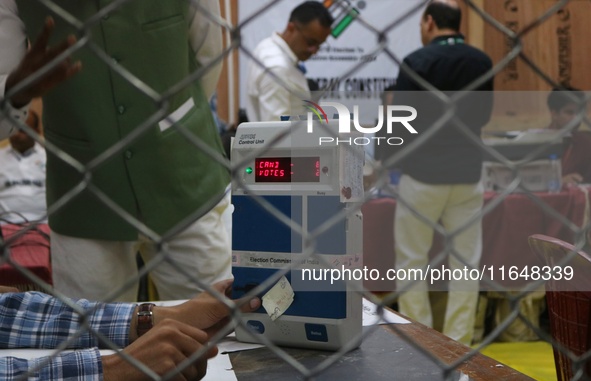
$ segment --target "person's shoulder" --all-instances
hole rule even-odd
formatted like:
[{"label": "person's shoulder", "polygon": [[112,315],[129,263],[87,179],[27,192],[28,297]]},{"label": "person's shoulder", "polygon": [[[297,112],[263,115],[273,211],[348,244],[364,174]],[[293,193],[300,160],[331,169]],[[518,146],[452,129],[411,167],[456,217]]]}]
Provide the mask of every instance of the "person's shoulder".
[{"label": "person's shoulder", "polygon": [[460,45],[462,50],[463,50],[468,54],[469,54],[471,58],[476,59],[483,61],[488,62],[492,64],[492,60],[488,54],[487,54],[483,51],[469,44],[464,44]]},{"label": "person's shoulder", "polygon": [[2,162],[6,162],[6,161],[11,159],[12,155],[11,153],[10,155],[11,149],[11,147],[8,143],[6,146],[0,147],[0,161]]},{"label": "person's shoulder", "polygon": [[267,49],[276,45],[274,42],[272,37],[270,36],[262,40],[256,45],[255,50],[256,51],[263,50]]},{"label": "person's shoulder", "polygon": [[1,146],[0,149],[0,154],[4,155],[5,154],[11,150],[11,148],[10,144],[6,143],[6,145]]},{"label": "person's shoulder", "polygon": [[429,54],[429,49],[431,45],[427,45],[417,49],[406,56],[404,60],[412,62],[425,56]]},{"label": "person's shoulder", "polygon": [[44,146],[38,143],[35,143],[34,152],[35,156],[45,159],[47,155],[46,150]]},{"label": "person's shoulder", "polygon": [[423,60],[427,62],[436,63],[445,63],[452,66],[461,65],[464,67],[479,68],[478,70],[489,70],[493,65],[491,58],[485,53],[479,49],[466,43],[460,43],[462,44],[448,45],[443,45],[431,44],[426,47]]},{"label": "person's shoulder", "polygon": [[283,51],[280,46],[276,43],[272,37],[268,37],[260,42],[257,46],[254,52],[254,57],[258,59],[264,66],[268,68],[283,67],[287,67],[291,65],[291,62],[289,58]]},{"label": "person's shoulder", "polygon": [[461,43],[457,44],[451,45],[430,44],[416,51],[417,55],[431,55],[439,57],[447,57],[451,58],[456,57],[463,57],[485,61],[492,62],[489,56],[481,50],[467,43]]},{"label": "person's shoulder", "polygon": [[269,36],[258,43],[253,53],[257,56],[266,56],[273,55],[282,54],[282,49],[278,44],[273,36]]},{"label": "person's shoulder", "polygon": [[430,53],[429,44],[428,46],[424,46],[410,53],[403,59],[403,63],[407,65],[414,70],[418,70],[425,65],[426,62],[432,60],[434,56]]}]

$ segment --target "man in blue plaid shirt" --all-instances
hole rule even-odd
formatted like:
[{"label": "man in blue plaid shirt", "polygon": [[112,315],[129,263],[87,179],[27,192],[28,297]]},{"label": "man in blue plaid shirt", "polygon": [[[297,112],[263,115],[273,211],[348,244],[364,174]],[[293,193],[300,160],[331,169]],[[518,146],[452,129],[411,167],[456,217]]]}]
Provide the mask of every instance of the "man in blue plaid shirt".
[{"label": "man in blue plaid shirt", "polygon": [[[98,348],[109,345],[123,349],[123,353],[140,362],[157,374],[162,376],[176,369],[179,364],[198,351],[203,351],[203,355],[189,366],[179,371],[178,379],[189,380],[201,379],[205,375],[207,360],[217,354],[217,347],[206,348],[208,338],[223,327],[230,312],[226,305],[207,292],[178,306],[166,307],[153,306],[150,323],[154,326],[144,335],[138,336],[137,305],[126,303],[96,303],[83,300],[65,302],[51,296],[36,292],[19,293],[12,289],[0,287],[0,349],[32,348],[49,349],[61,348],[74,350],[51,357],[27,360],[10,357],[0,358],[0,380],[81,380],[130,381],[146,379],[146,375],[120,355],[116,354],[101,357]],[[260,299],[254,298],[240,307],[246,313],[260,308]],[[222,295],[226,294],[233,282],[229,280],[214,285],[214,289]]]}]

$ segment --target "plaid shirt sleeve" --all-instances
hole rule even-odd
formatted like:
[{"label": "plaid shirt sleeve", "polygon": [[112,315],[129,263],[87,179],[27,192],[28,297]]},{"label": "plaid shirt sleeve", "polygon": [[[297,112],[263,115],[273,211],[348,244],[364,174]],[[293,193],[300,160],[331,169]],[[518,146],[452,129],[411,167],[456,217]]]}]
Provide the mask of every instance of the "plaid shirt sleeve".
[{"label": "plaid shirt sleeve", "polygon": [[29,360],[20,359],[12,357],[0,357],[0,380],[10,381],[15,380],[40,381],[76,381],[80,380],[91,381],[98,381],[103,380],[102,363],[98,349],[79,350],[68,353],[63,353],[53,357],[45,357]]},{"label": "plaid shirt sleeve", "polygon": [[[97,380],[102,378],[102,366],[97,348],[101,345],[97,337],[84,327],[83,320],[93,330],[102,334],[116,346],[125,347],[129,342],[129,327],[135,305],[126,303],[94,303],[83,299],[73,302],[85,313],[81,315],[59,299],[37,292],[0,294],[0,349],[32,348],[53,349],[66,340],[69,349],[87,349],[66,354],[61,354],[56,357],[28,361],[14,358],[0,358],[0,379],[10,380],[25,369],[33,369],[38,366],[42,366],[35,374],[39,380],[65,380],[72,379]],[[78,332],[82,332],[79,337],[74,337]]]}]

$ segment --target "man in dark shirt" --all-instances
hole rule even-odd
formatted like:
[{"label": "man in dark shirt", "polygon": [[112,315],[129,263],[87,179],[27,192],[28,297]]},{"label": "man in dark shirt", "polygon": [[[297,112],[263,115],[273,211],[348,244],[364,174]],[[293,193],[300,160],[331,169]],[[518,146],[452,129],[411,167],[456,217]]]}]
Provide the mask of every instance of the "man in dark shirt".
[{"label": "man in dark shirt", "polygon": [[[491,59],[481,51],[466,44],[463,37],[459,32],[461,12],[454,0],[436,0],[429,2],[420,24],[423,47],[405,58],[393,94],[395,104],[411,105],[417,109],[418,117],[412,124],[418,135],[405,137],[404,156],[399,163],[389,163],[386,157],[380,157],[386,165],[393,164],[401,168],[402,174],[399,185],[399,199],[395,217],[396,269],[426,269],[435,226],[440,222],[451,240],[447,268],[453,270],[478,268],[481,254],[482,240],[481,222],[479,216],[483,202],[483,188],[480,182],[483,153],[477,143],[482,128],[489,120],[492,108],[492,78],[485,78],[492,67]],[[470,345],[472,340],[479,285],[477,280],[473,281],[463,278],[449,282],[450,291],[444,321],[443,334]],[[403,292],[398,300],[401,313],[432,327],[433,319],[427,292],[427,282],[398,281],[398,289],[402,291],[411,286],[410,292]]]}]

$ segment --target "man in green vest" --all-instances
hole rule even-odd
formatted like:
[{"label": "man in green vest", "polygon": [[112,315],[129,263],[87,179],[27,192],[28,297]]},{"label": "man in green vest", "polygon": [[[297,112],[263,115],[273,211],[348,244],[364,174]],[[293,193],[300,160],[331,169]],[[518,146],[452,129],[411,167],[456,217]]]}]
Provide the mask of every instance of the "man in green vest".
[{"label": "man in green vest", "polygon": [[[24,117],[30,98],[44,96],[44,124],[48,155],[47,170],[47,191],[49,222],[51,229],[53,279],[55,288],[70,297],[98,300],[135,300],[137,292],[136,252],[141,252],[162,300],[190,298],[207,284],[231,277],[230,241],[221,216],[230,203],[227,188],[231,178],[208,103],[219,76],[219,63],[214,59],[221,54],[221,28],[211,20],[220,14],[217,0],[200,0],[198,7],[186,0],[152,0],[130,1],[116,7],[109,1],[91,2],[75,0],[61,0],[52,11],[37,0],[0,0],[0,92],[8,102],[2,101],[2,111],[9,121]],[[40,36],[27,52],[27,36]]]}]

